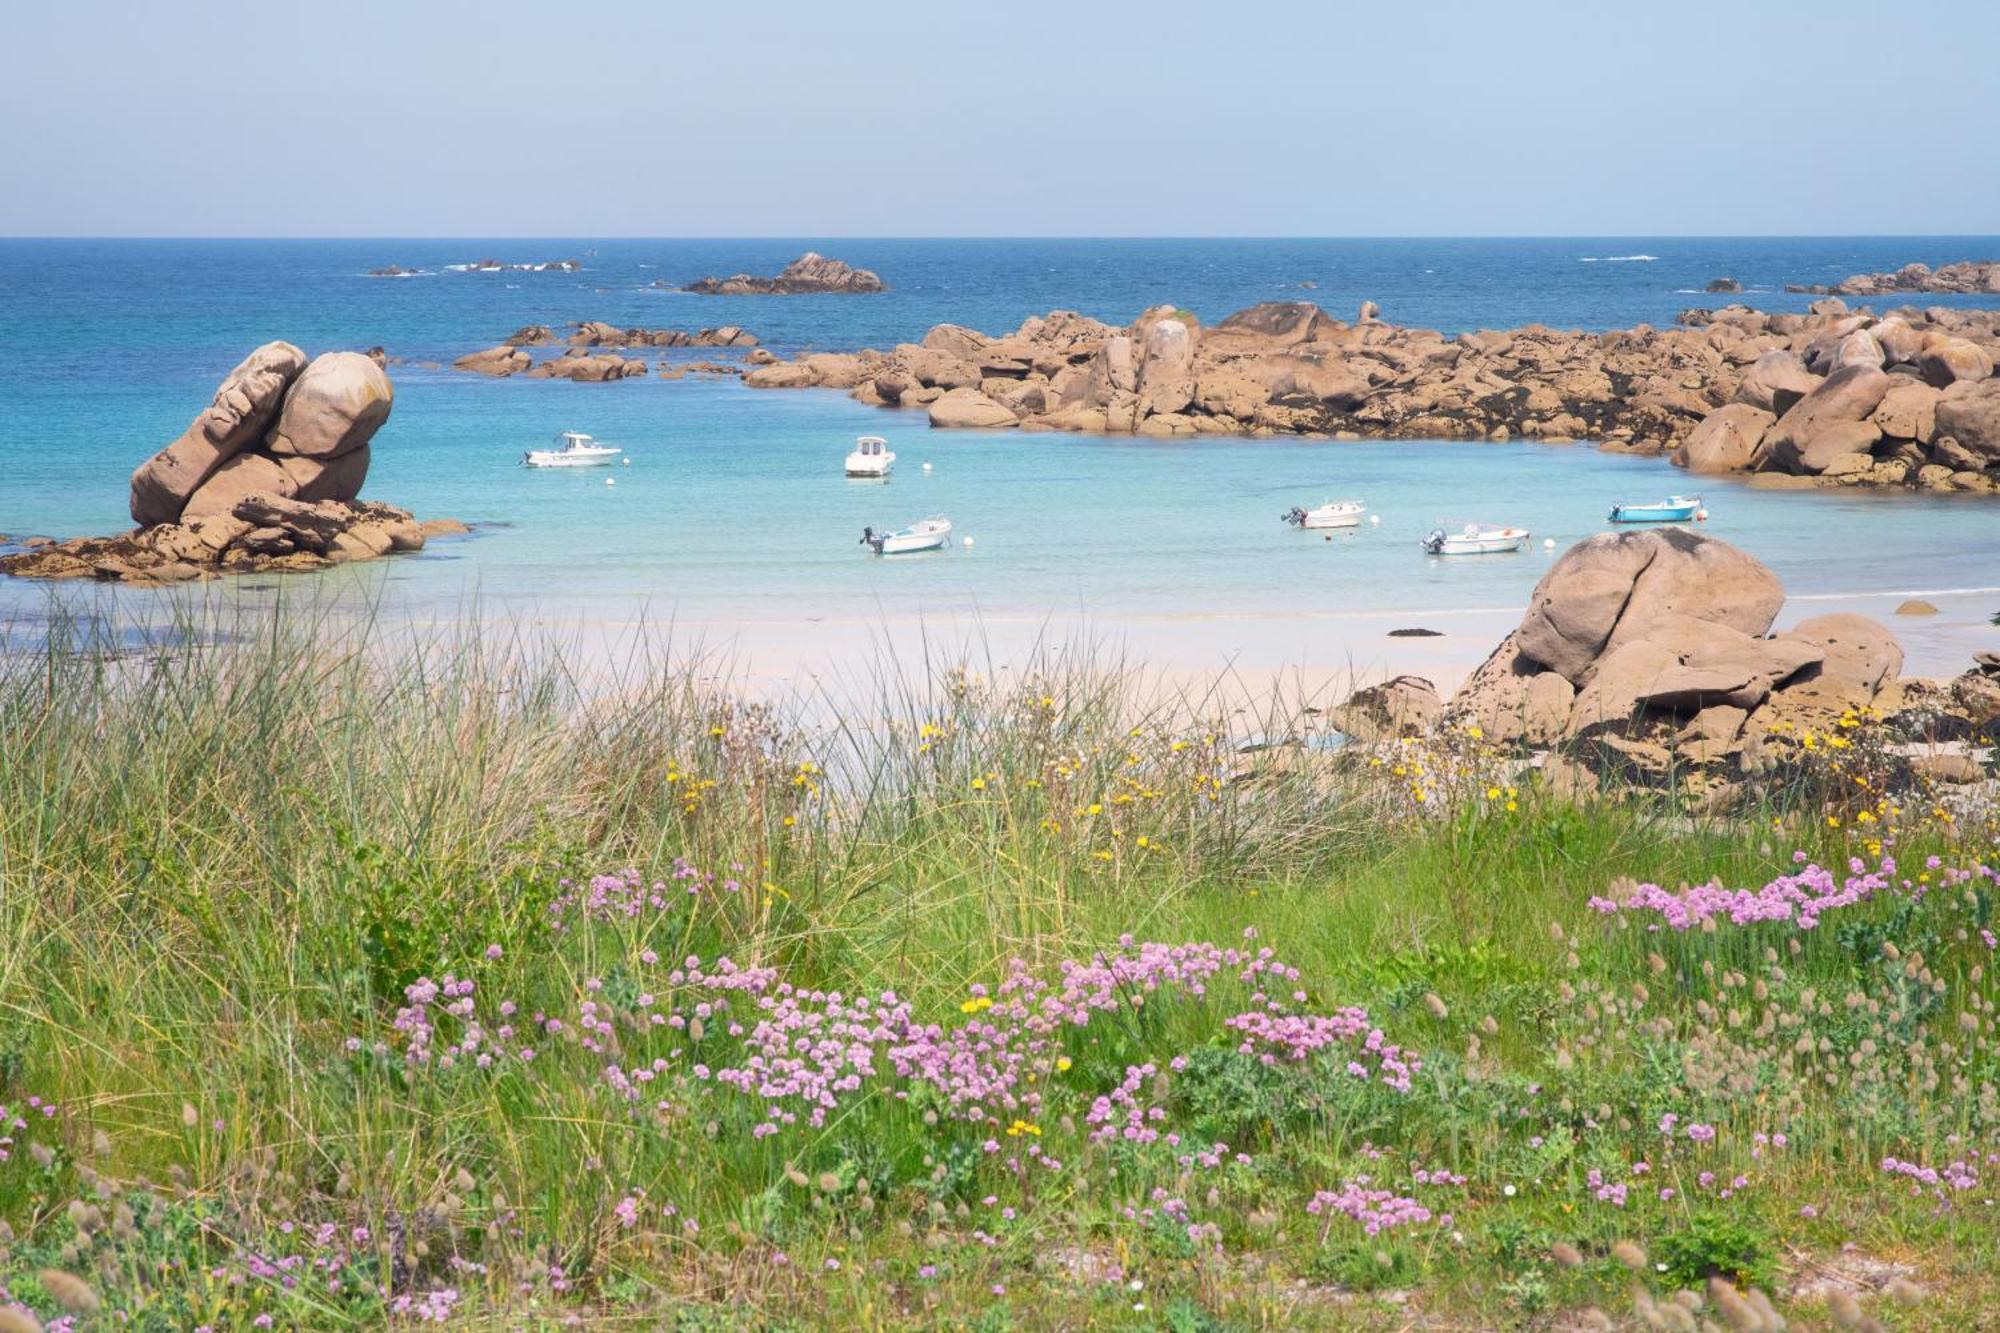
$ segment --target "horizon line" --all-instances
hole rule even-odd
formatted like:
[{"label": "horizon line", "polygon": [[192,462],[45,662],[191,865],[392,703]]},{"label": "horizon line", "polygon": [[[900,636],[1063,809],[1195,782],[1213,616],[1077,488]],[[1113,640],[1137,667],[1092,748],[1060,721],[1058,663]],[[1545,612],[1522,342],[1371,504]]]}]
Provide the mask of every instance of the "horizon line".
[{"label": "horizon line", "polygon": [[2000,232],[1851,232],[1469,233],[1420,232],[1400,233],[1285,234],[1277,233],[1095,234],[1026,233],[1008,234],[939,233],[920,235],[849,233],[666,234],[644,235],[525,233],[515,235],[429,232],[404,234],[212,233],[17,233],[0,231],[0,243],[29,241],[226,242],[255,241],[348,242],[496,241],[681,242],[914,242],[937,241],[972,242],[1093,241],[1098,242],[1339,241],[1631,241],[1849,240],[1866,241],[2000,240]]}]

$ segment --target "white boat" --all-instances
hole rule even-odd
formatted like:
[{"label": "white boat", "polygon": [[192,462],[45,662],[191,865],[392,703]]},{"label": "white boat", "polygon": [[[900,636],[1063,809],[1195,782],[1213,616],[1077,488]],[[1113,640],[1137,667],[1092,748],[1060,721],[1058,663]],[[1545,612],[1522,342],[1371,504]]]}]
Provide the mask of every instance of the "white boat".
[{"label": "white boat", "polygon": [[605,465],[620,457],[622,448],[599,445],[588,434],[567,430],[558,436],[555,448],[525,451],[522,462],[525,467],[577,467]]},{"label": "white boat", "polygon": [[1422,541],[1423,550],[1434,555],[1458,555],[1515,552],[1524,548],[1532,536],[1526,529],[1476,524],[1467,524],[1460,532],[1449,533],[1443,528],[1436,529]]},{"label": "white boat", "polygon": [[872,548],[876,555],[895,555],[939,549],[948,546],[953,526],[947,518],[931,517],[920,521],[906,528],[890,532],[878,533],[871,527],[865,529],[860,542]]},{"label": "white boat", "polygon": [[887,449],[887,440],[876,436],[861,436],[857,440],[855,449],[845,457],[845,476],[852,478],[879,478],[888,476],[897,455]]},{"label": "white boat", "polygon": [[1284,521],[1302,529],[1329,529],[1358,527],[1366,511],[1365,505],[1357,501],[1332,501],[1311,510],[1295,507],[1283,516]]},{"label": "white boat", "polygon": [[1675,495],[1661,501],[1637,504],[1626,502],[1612,504],[1609,514],[1609,521],[1615,523],[1678,522],[1704,517],[1699,496],[1687,497]]}]

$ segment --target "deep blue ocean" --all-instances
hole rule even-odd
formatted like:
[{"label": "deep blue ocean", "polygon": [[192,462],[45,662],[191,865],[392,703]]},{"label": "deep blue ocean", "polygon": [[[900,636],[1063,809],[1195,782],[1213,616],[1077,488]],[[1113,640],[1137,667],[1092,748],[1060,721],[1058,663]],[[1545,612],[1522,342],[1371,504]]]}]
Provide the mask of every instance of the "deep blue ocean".
[{"label": "deep blue ocean", "polygon": [[[1972,238],[1681,238],[1414,240],[584,240],[156,241],[0,240],[0,533],[70,535],[122,528],[129,470],[180,432],[251,346],[279,337],[316,352],[381,345],[394,357],[395,413],[377,438],[368,496],[480,525],[475,537],[335,579],[366,577],[416,607],[480,603],[544,617],[669,618],[713,624],[1081,613],[1230,623],[1227,618],[1519,607],[1547,559],[1539,547],[1598,531],[1610,501],[1685,490],[1688,479],[1661,461],[1617,458],[1584,446],[1204,440],[1178,443],[929,431],[921,414],[875,411],[826,391],[750,392],[733,381],[500,382],[424,366],[493,344],[521,325],[585,320],[688,329],[741,323],[779,352],[887,347],[949,320],[997,333],[1057,307],[1120,323],[1166,301],[1213,321],[1256,301],[1312,299],[1343,319],[1369,299],[1392,321],[1453,331],[1536,322],[1587,329],[1670,322],[1683,307],[1741,299],[1775,310],[1802,309],[1810,299],[1781,289],[1905,264],[2000,256],[2000,237]],[[1831,598],[2000,585],[2000,507],[1976,497],[1762,492],[1707,481],[1712,530],[1771,562],[1794,594]],[[808,247],[878,271],[892,288],[882,296],[708,298],[664,290],[705,274],[772,273]],[[1522,523],[1538,536],[1532,555],[1440,562],[1419,555],[1416,538],[1442,520]],[[871,560],[855,543],[862,525],[890,526],[944,512],[976,546],[908,560]],[[525,472],[517,459],[562,429],[582,429],[629,452],[614,476]],[[1363,499],[1383,521],[1332,543],[1283,528],[1282,510],[1335,497]],[[840,459],[861,432],[885,433],[902,459],[887,485],[843,481]],[[487,256],[513,264],[577,258],[580,272],[451,271]],[[46,589],[0,584],[0,616],[33,615]],[[1746,285],[1742,298],[1703,296],[1706,281],[1726,274]],[[428,274],[375,280],[366,271],[392,263]]]}]

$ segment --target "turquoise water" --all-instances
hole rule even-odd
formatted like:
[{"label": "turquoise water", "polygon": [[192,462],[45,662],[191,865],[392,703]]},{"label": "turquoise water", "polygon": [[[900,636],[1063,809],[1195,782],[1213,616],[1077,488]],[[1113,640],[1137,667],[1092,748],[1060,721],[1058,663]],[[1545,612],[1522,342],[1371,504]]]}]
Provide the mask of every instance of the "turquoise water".
[{"label": "turquoise water", "polygon": [[[579,274],[450,274],[390,282],[358,276],[383,262],[434,268],[487,255],[524,262],[586,253],[585,242],[0,242],[0,532],[67,535],[122,526],[128,470],[184,427],[226,369],[257,341],[283,336],[315,351],[382,344],[396,357],[397,407],[378,440],[368,495],[477,524],[476,534],[374,571],[395,604],[440,610],[465,603],[541,615],[737,623],[1065,614],[1194,617],[1423,613],[1520,606],[1548,558],[1539,547],[1600,531],[1608,504],[1686,489],[1688,478],[1659,461],[1606,456],[1586,446],[1209,440],[1173,443],[1042,434],[929,432],[921,414],[864,409],[835,392],[746,390],[733,381],[501,382],[416,366],[491,344],[522,323],[589,319],[687,328],[741,322],[780,350],[890,345],[947,318],[995,330],[1058,305],[1121,321],[1170,299],[1212,320],[1258,299],[1317,299],[1339,314],[1366,296],[1393,318],[1457,329],[1539,320],[1583,328],[1668,320],[1718,273],[1770,287],[1902,264],[2000,254],[1996,240],[1628,240],[1450,242],[839,242],[818,247],[881,271],[895,290],[881,298],[693,298],[647,288],[712,272],[773,271],[807,242],[600,242]],[[1709,482],[1710,530],[1770,562],[1797,598],[2000,586],[2000,508],[1976,497],[1764,492]],[[1442,561],[1421,555],[1416,539],[1443,521],[1513,522],[1537,534],[1534,552]],[[862,525],[896,526],[933,513],[949,515],[972,548],[883,561],[857,545]],[[631,466],[569,473],[521,470],[518,456],[565,428],[626,448]],[[1332,498],[1363,499],[1381,523],[1330,540],[1281,525],[1283,510]],[[888,483],[844,480],[840,461],[862,432],[886,434],[900,459]],[[42,590],[0,584],[0,615],[34,615]],[[1780,309],[1808,299],[1769,291],[1750,298]]]}]

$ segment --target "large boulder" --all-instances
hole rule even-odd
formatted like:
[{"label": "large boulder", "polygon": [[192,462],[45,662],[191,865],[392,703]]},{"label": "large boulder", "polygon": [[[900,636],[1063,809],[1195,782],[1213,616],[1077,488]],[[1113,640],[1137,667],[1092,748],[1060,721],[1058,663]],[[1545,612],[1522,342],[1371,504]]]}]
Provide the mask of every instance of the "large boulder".
[{"label": "large boulder", "polygon": [[457,358],[452,364],[453,368],[498,378],[525,371],[532,365],[532,357],[517,346],[505,343]]},{"label": "large boulder", "polygon": [[1981,346],[1962,337],[1943,337],[1932,341],[1915,357],[1915,364],[1925,380],[1936,387],[1943,388],[1960,381],[1981,381],[1993,376],[1994,360]]},{"label": "large boulder", "polygon": [[287,393],[277,419],[265,442],[272,455],[332,459],[365,446],[392,411],[393,389],[383,368],[367,355],[350,352],[332,352],[314,358]]},{"label": "large boulder", "polygon": [[1148,416],[1181,413],[1193,400],[1196,389],[1194,331],[1178,317],[1168,316],[1155,319],[1145,327],[1137,390],[1141,413]]},{"label": "large boulder", "polygon": [[1522,655],[1517,633],[1509,635],[1453,696],[1445,715],[1450,724],[1477,726],[1486,739],[1497,744],[1523,743],[1532,746],[1552,745],[1564,735],[1576,690],[1563,676]]},{"label": "large boulder", "polygon": [[131,480],[130,511],[135,522],[144,527],[179,520],[189,498],[228,460],[259,441],[283,403],[285,391],[306,367],[306,355],[294,345],[276,340],[256,349],[228,374],[216,392],[212,402],[176,440],[135,470]]},{"label": "large boulder", "polygon": [[1814,660],[1772,698],[1772,707],[1759,717],[1764,726],[1780,718],[1798,723],[1822,725],[1848,711],[1870,706],[1885,686],[1898,678],[1905,655],[1890,630],[1874,620],[1852,613],[1838,613],[1809,618],[1768,642],[1775,648],[1791,647]]},{"label": "large boulder", "polygon": [[1280,346],[1288,346],[1314,340],[1333,323],[1321,308],[1310,302],[1265,302],[1225,317],[1212,331],[1235,339],[1252,340]]},{"label": "large boulder", "polygon": [[1519,651],[1532,661],[1558,672],[1579,688],[1588,683],[1601,656],[1626,641],[1648,637],[1654,628],[1676,617],[1717,624],[1750,636],[1766,633],[1783,601],[1783,587],[1767,567],[1729,544],[1681,530],[1604,533],[1577,544],[1560,557],[1537,584],[1518,634]]},{"label": "large boulder", "polygon": [[1364,743],[1404,736],[1416,736],[1428,731],[1440,715],[1442,705],[1435,687],[1429,680],[1410,675],[1403,675],[1356,692],[1329,712],[1329,719],[1345,736]]},{"label": "large boulder", "polygon": [[1941,396],[1940,391],[1926,384],[1910,382],[1899,384],[1889,390],[1869,419],[1887,439],[1928,443],[1934,436],[1936,406]]},{"label": "large boulder", "polygon": [[1740,401],[1727,404],[1708,415],[1690,433],[1676,454],[1676,460],[1695,473],[1731,473],[1749,470],[1754,464],[1759,446],[1776,419],[1770,411]]},{"label": "large boulder", "polygon": [[[1777,420],[1765,437],[1762,448],[1766,466],[1797,474],[1817,473],[1833,455],[1856,452],[1851,438],[1856,432],[1835,429],[1865,423],[1892,386],[1891,378],[1877,366],[1852,365],[1836,370]],[[1833,443],[1816,442],[1819,436],[1832,430],[1837,434]]]},{"label": "large boulder", "polygon": [[1003,428],[1017,426],[1018,420],[1013,413],[975,388],[952,389],[931,403],[928,410],[930,426],[940,428]]},{"label": "large boulder", "polygon": [[289,500],[298,493],[298,481],[295,475],[286,471],[285,461],[262,453],[242,453],[225,463],[189,499],[183,513],[183,520],[232,513],[240,502],[252,496],[263,496]]},{"label": "large boulder", "polygon": [[1629,638],[1601,656],[1588,684],[1578,693],[1567,732],[1579,736],[1604,727],[1622,728],[1649,709],[1687,717],[1719,704],[1748,711],[1762,705],[1776,686],[1821,661],[1821,651],[1805,641],[1761,638],[1721,624],[1674,615],[1651,626],[1645,636]]},{"label": "large boulder", "polygon": [[1764,353],[1744,372],[1736,392],[1736,401],[1776,414],[1781,414],[1820,385],[1820,378],[1811,374],[1798,353],[1787,349],[1773,349]]},{"label": "large boulder", "polygon": [[1954,384],[1938,400],[1935,407],[1935,429],[1939,437],[1950,436],[1958,448],[1982,460],[1988,466],[2000,461],[2000,380],[1989,380],[1978,383]]}]

